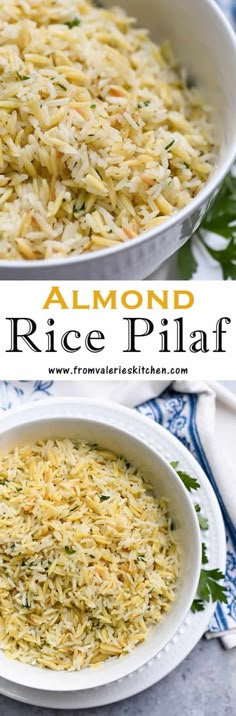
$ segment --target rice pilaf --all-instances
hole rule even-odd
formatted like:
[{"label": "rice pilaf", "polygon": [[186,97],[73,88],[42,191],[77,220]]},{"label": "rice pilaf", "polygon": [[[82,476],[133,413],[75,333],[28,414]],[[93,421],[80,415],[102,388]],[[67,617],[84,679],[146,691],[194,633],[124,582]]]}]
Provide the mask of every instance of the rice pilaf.
[{"label": "rice pilaf", "polygon": [[150,41],[147,30],[135,28],[135,20],[117,7],[110,9],[97,7],[83,0],[29,0],[0,0],[0,258],[14,260],[60,258],[120,245],[147,230],[157,227],[182,208],[199,192],[208,178],[216,161],[216,147],[211,110],[204,102],[197,88],[188,86],[186,74],[179,66],[168,43],[159,46]]},{"label": "rice pilaf", "polygon": [[154,498],[151,486],[146,483],[141,474],[124,459],[88,444],[62,439],[17,448],[0,458],[0,646],[8,657],[30,664],[55,670],[75,670],[102,662],[111,656],[124,656],[147,637],[149,627],[160,622],[171,607],[176,595],[180,562],[179,551],[173,530],[166,500]]}]

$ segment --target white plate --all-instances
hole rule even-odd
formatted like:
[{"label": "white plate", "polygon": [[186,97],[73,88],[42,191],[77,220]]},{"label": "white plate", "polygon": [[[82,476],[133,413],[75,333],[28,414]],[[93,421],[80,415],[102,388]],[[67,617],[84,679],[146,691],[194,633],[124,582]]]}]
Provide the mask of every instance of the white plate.
[{"label": "white plate", "polygon": [[[181,662],[193,648],[206,630],[214,610],[214,605],[209,604],[204,611],[196,614],[189,613],[184,623],[170,643],[153,659],[147,664],[130,675],[109,685],[84,691],[65,693],[50,692],[31,689],[14,684],[4,679],[0,679],[0,692],[4,695],[23,702],[49,708],[65,709],[72,708],[81,709],[99,706],[118,701],[138,693],[154,684],[165,676]],[[204,535],[209,561],[209,568],[218,567],[224,571],[226,550],[224,526],[220,510],[215,495],[207,478],[198,464],[182,444],[173,436],[160,426],[135,411],[117,405],[106,403],[93,403],[92,408],[89,400],[80,400],[80,408],[77,400],[67,399],[66,412],[74,413],[76,403],[76,415],[100,420],[104,419],[117,427],[124,428],[143,440],[153,448],[159,450],[168,461],[179,460],[181,468],[187,471],[200,482],[201,488],[192,496],[193,502],[198,502],[202,507],[202,511],[209,521],[209,530]],[[44,401],[40,405],[41,410],[43,404],[49,401]],[[24,406],[28,411],[30,406]]]}]

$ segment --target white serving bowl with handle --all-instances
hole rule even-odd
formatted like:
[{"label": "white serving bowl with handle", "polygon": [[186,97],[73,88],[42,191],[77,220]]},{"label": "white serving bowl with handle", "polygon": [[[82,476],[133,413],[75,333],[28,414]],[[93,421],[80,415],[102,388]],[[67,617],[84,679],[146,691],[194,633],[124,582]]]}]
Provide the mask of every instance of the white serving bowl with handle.
[{"label": "white serving bowl with handle", "polygon": [[[236,156],[236,84],[235,80],[236,62],[236,40],[233,30],[214,0],[134,0],[119,0],[119,5],[124,7],[127,13],[137,18],[139,25],[149,29],[153,40],[159,42],[165,39],[169,39],[181,63],[196,81],[208,102],[215,110],[215,119],[219,134],[220,146],[218,160],[210,179],[196,197],[183,209],[179,211],[163,225],[139,235],[136,239],[130,240],[116,248],[112,248],[73,257],[34,261],[21,260],[17,261],[0,260],[0,279],[48,280],[77,279],[83,280],[142,279],[148,276],[181,247],[197,228]],[[114,0],[104,0],[105,7],[115,5]]]},{"label": "white serving bowl with handle", "polygon": [[[119,658],[110,658],[98,668],[86,668],[76,672],[62,671],[58,672],[25,664],[15,660],[9,660],[0,650],[0,677],[25,686],[50,691],[73,691],[83,690],[104,685],[128,675],[148,662],[162,649],[166,646],[178,631],[189,611],[197,589],[201,566],[201,535],[195,510],[190,496],[177,474],[169,464],[157,451],[146,444],[145,440],[137,439],[132,433],[132,411],[129,409],[131,429],[115,427],[102,417],[104,403],[83,399],[63,398],[39,401],[37,404],[31,403],[19,409],[5,413],[0,419],[0,455],[21,444],[28,444],[38,439],[60,438],[67,437],[78,439],[97,444],[106,449],[111,449],[118,455],[122,455],[139,468],[152,484],[156,496],[165,497],[169,500],[169,510],[174,526],[180,550],[180,573],[176,598],[170,610],[161,623],[150,628],[147,639],[126,656]],[[126,418],[128,409],[122,408]],[[97,418],[98,405],[101,418]]]}]

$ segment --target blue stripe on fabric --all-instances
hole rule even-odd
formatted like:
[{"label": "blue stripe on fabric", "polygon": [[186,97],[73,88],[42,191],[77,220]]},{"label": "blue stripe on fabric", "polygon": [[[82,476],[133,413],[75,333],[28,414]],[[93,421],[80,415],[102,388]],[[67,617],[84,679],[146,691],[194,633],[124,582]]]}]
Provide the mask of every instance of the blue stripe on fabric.
[{"label": "blue stripe on fabric", "polygon": [[[157,401],[156,401],[152,399],[152,400],[145,402],[145,406],[147,406],[150,410],[150,417],[154,418],[154,420],[159,423],[157,424],[163,425],[163,418],[161,409]],[[140,405],[141,406],[137,406],[137,410],[138,409],[142,406]],[[147,417],[147,413],[145,413],[146,415]]]}]

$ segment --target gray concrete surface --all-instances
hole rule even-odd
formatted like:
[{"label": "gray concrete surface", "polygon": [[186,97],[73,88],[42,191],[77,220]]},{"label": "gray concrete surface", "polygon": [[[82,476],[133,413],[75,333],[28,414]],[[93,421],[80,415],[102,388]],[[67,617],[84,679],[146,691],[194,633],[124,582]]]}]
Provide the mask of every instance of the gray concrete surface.
[{"label": "gray concrete surface", "polygon": [[81,716],[236,716],[236,648],[225,652],[216,639],[209,642],[201,640],[197,646],[175,671],[159,683],[136,696],[121,702],[109,706],[78,711],[74,710],[68,710],[60,711],[30,706],[0,696],[0,716],[61,716],[73,716],[77,714]]}]

